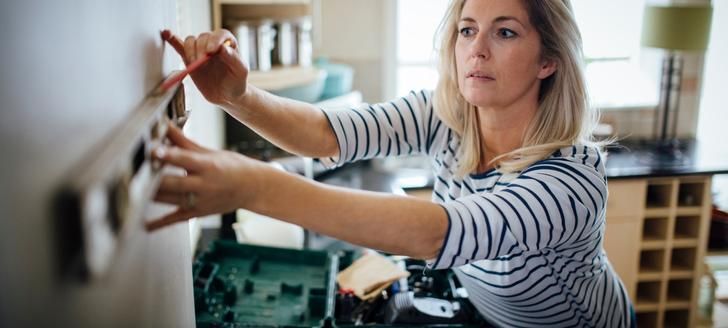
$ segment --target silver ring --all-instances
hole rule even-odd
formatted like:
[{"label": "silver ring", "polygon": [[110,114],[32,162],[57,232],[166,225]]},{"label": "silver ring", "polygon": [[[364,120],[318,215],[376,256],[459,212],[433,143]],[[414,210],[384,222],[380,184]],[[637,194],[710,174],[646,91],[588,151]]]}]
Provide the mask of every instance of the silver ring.
[{"label": "silver ring", "polygon": [[186,195],[186,208],[190,209],[195,207],[196,203],[196,194],[193,192],[187,192]]}]

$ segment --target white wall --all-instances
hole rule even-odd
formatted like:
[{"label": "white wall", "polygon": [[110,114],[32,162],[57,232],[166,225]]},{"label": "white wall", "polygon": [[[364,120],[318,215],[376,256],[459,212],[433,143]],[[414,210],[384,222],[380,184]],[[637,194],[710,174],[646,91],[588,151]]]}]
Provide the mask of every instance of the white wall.
[{"label": "white wall", "polygon": [[58,217],[53,205],[59,187],[87,156],[94,156],[93,147],[104,147],[105,138],[113,138],[112,133],[180,61],[162,42],[159,32],[163,28],[176,26],[176,0],[82,0],[71,3],[51,0],[0,1],[0,39],[7,45],[0,48],[3,60],[0,67],[2,109],[0,113],[0,152],[2,156],[0,175],[0,321],[0,327],[194,327],[191,261],[188,232],[185,226],[175,226],[155,234],[146,233],[140,220],[126,221],[121,245],[115,253],[108,275],[85,283],[60,270],[58,250],[79,240],[59,233],[59,227],[70,223]]},{"label": "white wall", "polygon": [[362,91],[365,102],[379,102],[385,100],[384,89],[385,79],[383,68],[387,60],[385,43],[387,39],[388,24],[384,18],[387,7],[393,0],[319,0],[318,5],[319,11],[314,28],[316,36],[320,37],[316,42],[315,56],[322,56],[329,57],[332,61],[344,63],[353,66],[355,70],[354,89]]},{"label": "white wall", "polygon": [[[185,134],[192,139],[204,146],[216,149],[224,148],[224,118],[225,112],[205,100],[189,77],[184,81],[187,100],[187,106],[191,113],[190,120],[185,126]],[[179,25],[177,33],[183,37],[189,35],[195,35],[212,30],[210,1],[200,0],[177,0],[179,18]],[[201,227],[219,227],[220,221],[220,215],[212,215],[189,221],[191,247],[194,251]]]}]

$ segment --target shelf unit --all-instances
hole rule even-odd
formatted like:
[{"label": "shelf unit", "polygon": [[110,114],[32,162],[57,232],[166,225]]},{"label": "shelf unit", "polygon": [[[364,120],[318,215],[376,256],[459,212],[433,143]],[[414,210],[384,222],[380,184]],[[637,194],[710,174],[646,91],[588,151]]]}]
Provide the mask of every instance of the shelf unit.
[{"label": "shelf unit", "polygon": [[[231,26],[226,26],[227,22],[239,20],[282,19],[292,19],[313,15],[313,7],[312,0],[212,0],[212,21],[214,30],[225,28],[232,31]],[[275,66],[269,71],[251,71],[249,79],[253,85],[263,84],[272,86],[264,90],[276,90],[315,80],[319,70],[312,67],[292,66]]]},{"label": "shelf unit", "polygon": [[311,0],[212,0],[213,28],[218,29],[223,28],[226,20],[231,19],[258,19],[262,17],[269,18],[290,18],[311,15],[312,9],[312,5]]},{"label": "shelf unit", "polygon": [[696,325],[697,298],[700,278],[702,274],[702,264],[706,249],[711,207],[710,190],[711,176],[687,176],[679,177],[652,179],[609,180],[610,193],[607,208],[607,224],[604,247],[615,269],[622,279],[635,306],[638,327],[692,327]]}]

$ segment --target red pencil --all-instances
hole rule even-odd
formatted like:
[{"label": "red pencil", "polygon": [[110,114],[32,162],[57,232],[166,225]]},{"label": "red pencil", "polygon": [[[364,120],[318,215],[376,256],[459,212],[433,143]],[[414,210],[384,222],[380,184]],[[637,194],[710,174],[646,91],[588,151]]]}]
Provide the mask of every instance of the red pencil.
[{"label": "red pencil", "polygon": [[[213,56],[219,52],[219,49],[218,52],[206,54],[204,57],[199,58],[187,65],[185,69],[177,74],[171,76],[163,82],[159,88],[161,93],[165,92],[175,85],[180,82],[189,74],[207,62]],[[162,36],[165,41],[169,39],[170,35],[169,31],[163,31],[168,33],[162,33]],[[224,46],[231,46],[231,40],[227,40],[224,42]]]}]

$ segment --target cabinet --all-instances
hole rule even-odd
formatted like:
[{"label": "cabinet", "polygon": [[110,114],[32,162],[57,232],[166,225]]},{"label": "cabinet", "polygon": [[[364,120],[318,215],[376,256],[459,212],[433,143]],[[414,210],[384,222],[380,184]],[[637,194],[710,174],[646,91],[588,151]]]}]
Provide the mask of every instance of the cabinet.
[{"label": "cabinet", "polygon": [[609,181],[609,190],[604,247],[610,260],[626,287],[635,307],[638,327],[695,327],[699,281],[702,274],[702,260],[705,255],[711,207],[710,189],[711,175],[662,178],[628,179],[614,179]]}]

